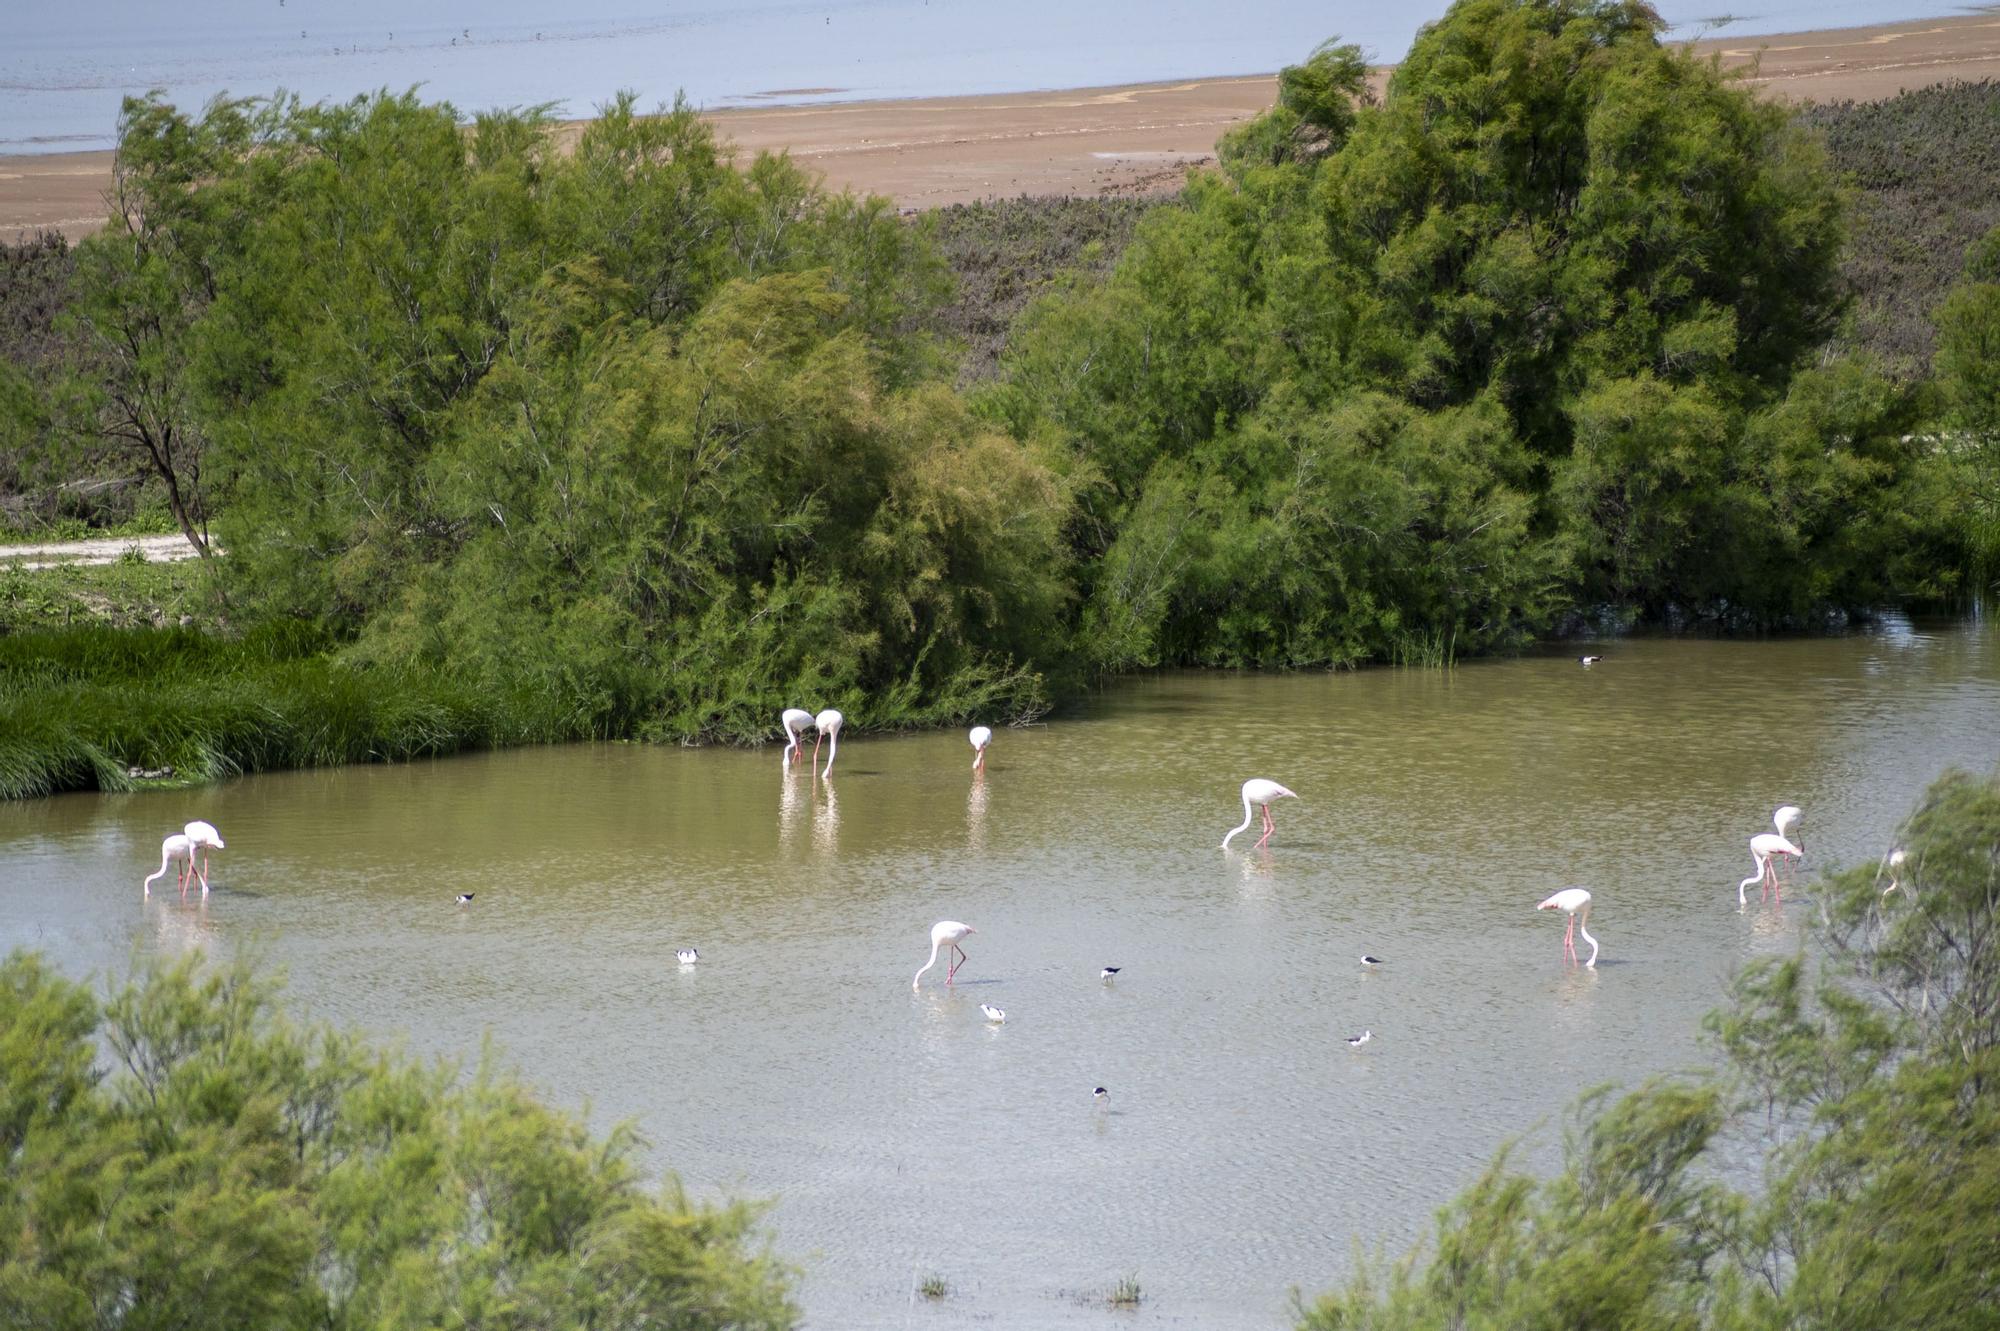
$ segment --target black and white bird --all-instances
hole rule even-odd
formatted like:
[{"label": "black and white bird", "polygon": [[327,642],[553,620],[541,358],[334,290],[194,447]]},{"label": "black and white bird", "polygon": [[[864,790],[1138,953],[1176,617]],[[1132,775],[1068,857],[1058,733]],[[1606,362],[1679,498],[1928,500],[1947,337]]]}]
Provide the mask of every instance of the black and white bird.
[{"label": "black and white bird", "polygon": [[1358,1049],[1373,1039],[1371,1030],[1364,1029],[1359,1035],[1346,1037],[1346,1042],[1352,1049]]},{"label": "black and white bird", "polygon": [[1003,1023],[1006,1019],[1006,1014],[1004,1010],[989,1004],[981,1003],[980,1008],[982,1013],[989,1022],[996,1023]]},{"label": "black and white bird", "polygon": [[1371,968],[1378,967],[1383,964],[1382,959],[1364,953],[1359,960],[1364,967]]},{"label": "black and white bird", "polygon": [[1601,662],[1603,658],[1601,655],[1585,655],[1578,658],[1579,664],[1587,667]]},{"label": "black and white bird", "polygon": [[1093,1092],[1093,1098],[1095,1103],[1102,1106],[1108,1103],[1108,1090],[1102,1086],[1097,1086]]},{"label": "black and white bird", "polygon": [[689,947],[677,949],[676,956],[680,966],[693,966],[698,960],[698,952],[696,948]]},{"label": "black and white bird", "polygon": [[474,899],[474,893],[467,892],[456,895],[455,900],[457,905],[464,906],[469,905]]},{"label": "black and white bird", "polygon": [[1109,966],[1102,968],[1100,974],[1101,979],[1110,980],[1120,973],[1122,967]]}]

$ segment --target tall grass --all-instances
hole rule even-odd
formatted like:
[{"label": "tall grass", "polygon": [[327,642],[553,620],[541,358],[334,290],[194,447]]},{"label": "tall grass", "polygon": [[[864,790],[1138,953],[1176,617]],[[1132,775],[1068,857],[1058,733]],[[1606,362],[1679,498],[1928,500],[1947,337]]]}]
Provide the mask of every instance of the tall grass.
[{"label": "tall grass", "polygon": [[0,637],[0,798],[23,798],[81,789],[126,790],[137,784],[133,770],[172,769],[175,780],[202,781],[255,771],[428,757],[471,749],[580,738],[574,710],[536,690],[413,667],[353,667],[334,654],[333,644],[308,630],[281,625],[227,641],[188,631],[94,628]]}]

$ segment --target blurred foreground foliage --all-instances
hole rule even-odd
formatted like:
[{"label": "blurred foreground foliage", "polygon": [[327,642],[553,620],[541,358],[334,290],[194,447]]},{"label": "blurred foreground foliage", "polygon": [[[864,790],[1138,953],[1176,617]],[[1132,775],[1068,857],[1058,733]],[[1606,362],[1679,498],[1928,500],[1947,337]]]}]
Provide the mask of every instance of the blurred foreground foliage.
[{"label": "blurred foreground foliage", "polygon": [[0,1324],[60,1331],[226,1326],[284,1330],[442,1326],[772,1330],[797,1324],[787,1271],[764,1252],[752,1207],[691,1205],[677,1182],[645,1188],[634,1160],[643,1144],[628,1126],[595,1139],[571,1116],[547,1108],[488,1057],[469,1075],[380,1052],[333,1029],[296,1027],[277,1010],[271,985],[245,965],[206,967],[196,957],[156,962],[106,999],[60,977],[37,955],[14,953],[0,968]]}]

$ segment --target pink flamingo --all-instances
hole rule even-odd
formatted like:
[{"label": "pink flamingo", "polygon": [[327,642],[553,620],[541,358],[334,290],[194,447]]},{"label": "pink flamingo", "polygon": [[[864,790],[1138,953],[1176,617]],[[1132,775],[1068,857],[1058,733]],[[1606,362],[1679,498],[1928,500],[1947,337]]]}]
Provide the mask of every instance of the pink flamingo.
[{"label": "pink flamingo", "polygon": [[958,946],[964,937],[976,931],[973,927],[953,920],[941,920],[931,928],[931,950],[929,958],[912,979],[913,991],[918,989],[921,976],[935,965],[941,948],[947,949],[948,968],[947,985],[953,984],[956,970],[967,957]]},{"label": "pink flamingo", "polygon": [[1241,790],[1245,815],[1243,823],[1230,831],[1221,844],[1221,849],[1227,849],[1234,836],[1248,829],[1253,818],[1252,805],[1261,806],[1264,833],[1256,843],[1259,848],[1264,846],[1274,831],[1274,825],[1269,807],[1271,803],[1281,798],[1297,798],[1295,793],[1273,781],[1259,778],[1246,781]]},{"label": "pink flamingo", "polygon": [[786,708],[781,715],[781,724],[787,739],[786,751],[784,757],[786,765],[794,764],[802,752],[800,734],[815,722],[813,714],[799,708]]},{"label": "pink flamingo", "polygon": [[984,725],[973,727],[969,733],[969,741],[975,752],[975,761],[972,768],[976,772],[983,771],[984,754],[992,739],[992,730]]},{"label": "pink flamingo", "polygon": [[813,761],[816,766],[821,739],[830,739],[828,761],[820,776],[829,776],[837,751],[838,734],[844,722],[843,714],[835,709],[825,709],[812,718],[817,731]]},{"label": "pink flamingo", "polygon": [[1750,845],[1755,873],[1739,882],[1739,906],[1747,904],[1746,891],[1751,882],[1764,884],[1760,899],[1775,894],[1777,903],[1782,905],[1782,887],[1772,863],[1774,857],[1787,856],[1802,857],[1802,849],[1783,836],[1773,833],[1763,833],[1751,838]]},{"label": "pink flamingo", "polygon": [[1578,886],[1559,891],[1538,904],[1537,910],[1560,909],[1569,916],[1564,943],[1567,960],[1577,960],[1574,939],[1578,932],[1592,946],[1591,958],[1584,964],[1586,968],[1594,968],[1598,953],[1598,941],[1587,931],[1587,920],[1591,905],[1591,892]]},{"label": "pink flamingo", "polygon": [[197,819],[186,824],[183,830],[193,849],[199,850],[202,856],[200,876],[204,892],[208,892],[207,871],[207,850],[211,848],[220,850],[225,848],[223,840],[214,825]]},{"label": "pink flamingo", "polygon": [[[195,851],[194,844],[185,834],[177,833],[165,838],[162,843],[162,863],[159,869],[145,879],[142,885],[146,896],[150,897],[150,883],[165,874],[173,860],[182,859],[187,862],[179,876],[180,887],[185,894],[188,874],[192,871]],[[203,886],[204,894],[208,890],[204,880]]]}]

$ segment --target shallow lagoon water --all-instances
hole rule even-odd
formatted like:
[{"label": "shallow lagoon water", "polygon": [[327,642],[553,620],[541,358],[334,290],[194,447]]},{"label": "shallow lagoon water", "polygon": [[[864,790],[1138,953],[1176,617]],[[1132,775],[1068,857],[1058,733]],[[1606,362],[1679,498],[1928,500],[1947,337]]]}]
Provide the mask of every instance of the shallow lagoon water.
[{"label": "shallow lagoon water", "polygon": [[[592,745],[251,778],[186,793],[70,797],[0,806],[0,947],[39,946],[71,974],[123,975],[136,953],[255,947],[286,970],[294,1009],[469,1062],[487,1037],[555,1102],[642,1128],[652,1164],[679,1172],[698,1196],[772,1197],[771,1235],[800,1268],[808,1326],[1024,1327],[1159,1324],[1267,1330],[1287,1323],[1289,1290],[1337,1282],[1360,1246],[1400,1251],[1509,1139],[1532,1166],[1555,1160],[1567,1108],[1584,1088],[1707,1063],[1697,1026],[1734,966],[1798,946],[1816,870],[1878,859],[1923,786],[1948,764],[1989,771],[2000,750],[2000,636],[1980,621],[1890,622],[1869,633],[1806,640],[1620,640],[1589,670],[1567,653],[1425,671],[1274,675],[1169,674],[1119,683],[1071,718],[998,734],[981,780],[962,733],[844,740],[830,781],[783,769],[778,752]],[[1784,802],[1805,808],[1806,875],[1781,907],[1735,901],[1750,838]],[[209,900],[139,892],[163,835],[199,816],[225,833]],[[1290,785],[1269,847],[1217,850],[1249,775]],[[1590,887],[1602,957],[1594,972],[1562,963],[1562,918],[1533,904],[1572,883]],[[936,918],[974,924],[957,986],[910,987]],[[1129,1315],[1092,1299],[1134,1274],[1147,1298]],[[914,1280],[936,1272],[953,1292],[937,1304],[912,1296]]]}]

